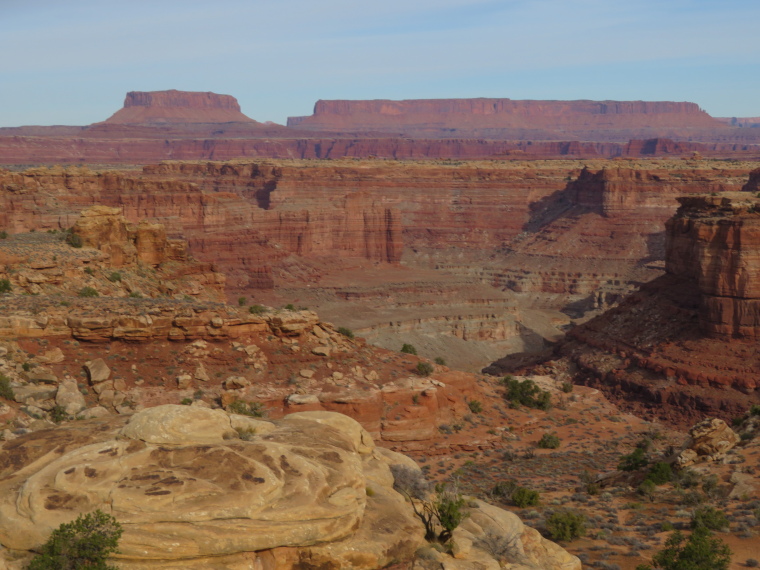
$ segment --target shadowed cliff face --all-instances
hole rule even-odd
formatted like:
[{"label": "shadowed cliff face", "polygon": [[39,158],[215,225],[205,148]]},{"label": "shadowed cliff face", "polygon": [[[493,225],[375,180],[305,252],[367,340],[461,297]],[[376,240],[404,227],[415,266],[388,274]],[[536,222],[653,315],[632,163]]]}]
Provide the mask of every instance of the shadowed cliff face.
[{"label": "shadowed cliff face", "polygon": [[756,351],[757,340],[760,335],[760,289],[757,285],[760,271],[760,198],[748,193],[727,192],[722,194],[681,197],[679,211],[666,223],[666,275],[648,283],[613,309],[572,330],[559,351],[576,370],[576,377],[582,382],[603,388],[625,406],[682,424],[707,414],[730,418],[745,411],[749,403],[759,402],[760,364]]},{"label": "shadowed cliff face", "polygon": [[760,213],[760,199],[750,194],[731,193],[727,195],[680,198],[681,207],[676,216],[668,222],[667,231],[669,242],[666,259],[666,266],[668,273],[696,283],[701,294],[700,327],[705,334],[716,338],[757,340],[760,336]]}]

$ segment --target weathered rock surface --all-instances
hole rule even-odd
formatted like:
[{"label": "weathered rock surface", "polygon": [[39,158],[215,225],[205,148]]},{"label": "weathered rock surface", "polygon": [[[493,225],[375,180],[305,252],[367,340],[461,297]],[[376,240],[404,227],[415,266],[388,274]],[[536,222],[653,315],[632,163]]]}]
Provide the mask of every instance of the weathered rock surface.
[{"label": "weathered rock surface", "polygon": [[[339,414],[293,414],[273,423],[229,415],[221,411],[185,406],[159,406],[126,418],[94,419],[24,436],[0,446],[0,545],[0,557],[12,551],[12,558],[23,561],[23,552],[38,547],[58,525],[98,508],[116,517],[124,528],[117,561],[121,568],[220,568],[267,567],[288,569],[326,567],[372,569],[411,559],[423,542],[424,529],[404,500],[392,487],[391,463],[408,463],[410,459],[378,448],[356,422]],[[534,569],[579,570],[580,562],[524,525],[515,516],[478,501],[465,532],[476,539],[483,531],[505,533]],[[250,423],[254,434],[238,440],[235,432]],[[485,557],[481,550],[474,559]]]},{"label": "weathered rock surface", "polygon": [[701,296],[700,325],[706,334],[718,337],[756,339],[760,337],[760,213],[760,199],[750,193],[733,193],[720,196],[703,196],[679,199],[681,206],[676,216],[667,222],[669,245],[666,260],[668,273],[698,284]]},{"label": "weathered rock surface", "polygon": [[686,443],[683,450],[677,455],[676,464],[680,467],[686,467],[700,461],[715,461],[723,458],[727,452],[739,443],[740,438],[723,420],[712,418],[703,421],[692,427],[689,433],[691,438]]}]

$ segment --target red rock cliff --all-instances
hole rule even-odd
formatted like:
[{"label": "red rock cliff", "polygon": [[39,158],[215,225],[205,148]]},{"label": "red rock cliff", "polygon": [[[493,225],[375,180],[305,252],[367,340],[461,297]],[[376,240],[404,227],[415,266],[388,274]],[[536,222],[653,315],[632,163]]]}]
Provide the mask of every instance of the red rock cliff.
[{"label": "red rock cliff", "polygon": [[[655,136],[671,136],[670,129],[721,128],[722,124],[700,109],[695,103],[683,102],[607,101],[576,100],[572,101],[491,99],[480,98],[476,99],[440,99],[395,101],[387,100],[355,101],[337,100],[316,102],[313,116],[289,118],[288,125],[300,128],[339,131],[356,130],[394,132],[418,135],[426,133],[442,136],[461,136],[465,133],[496,138],[534,139],[539,140],[583,137],[587,140],[624,140],[638,135]],[[611,139],[599,136],[603,132],[614,133]],[[630,136],[626,137],[619,130],[627,130]]]},{"label": "red rock cliff", "polygon": [[730,338],[739,337],[757,340],[760,336],[760,199],[745,192],[719,196],[699,196],[679,198],[681,206],[675,216],[667,222],[666,269],[668,273],[697,284],[700,294],[700,325],[703,331],[710,336]]},{"label": "red rock cliff", "polygon": [[170,90],[150,92],[129,92],[126,97],[123,108],[106,120],[105,124],[201,123],[255,122],[243,114],[236,99],[229,95],[221,95],[209,92],[190,92]]}]

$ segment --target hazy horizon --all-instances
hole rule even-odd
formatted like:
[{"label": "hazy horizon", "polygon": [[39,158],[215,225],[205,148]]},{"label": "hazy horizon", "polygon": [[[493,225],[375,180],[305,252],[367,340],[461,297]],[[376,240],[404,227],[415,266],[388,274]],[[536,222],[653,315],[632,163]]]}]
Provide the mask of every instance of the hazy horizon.
[{"label": "hazy horizon", "polygon": [[318,4],[304,0],[220,0],[211,8],[199,0],[134,1],[128,4],[106,0],[70,0],[65,6],[51,0],[4,0],[0,6],[0,47],[8,55],[0,65],[0,126],[43,125],[84,125],[104,120],[120,108],[128,91],[207,91],[234,96],[250,118],[284,124],[288,116],[309,115],[318,99],[435,99],[484,97],[513,99],[691,101],[715,117],[760,117],[760,43],[756,35],[756,22],[760,21],[760,4],[741,0],[727,0],[718,4],[705,0],[643,0],[625,4],[587,0],[389,0],[379,5],[330,0]]}]

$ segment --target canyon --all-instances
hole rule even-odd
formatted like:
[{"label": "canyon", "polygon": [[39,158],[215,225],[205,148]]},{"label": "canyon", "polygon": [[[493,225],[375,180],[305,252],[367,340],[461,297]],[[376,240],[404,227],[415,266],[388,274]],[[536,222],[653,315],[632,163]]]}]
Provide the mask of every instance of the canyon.
[{"label": "canyon", "polygon": [[[718,425],[732,445],[697,459],[699,472],[715,478],[732,521],[731,547],[748,559],[757,553],[745,497],[754,492],[758,425],[747,405],[757,402],[757,233],[759,163],[728,152],[719,159],[695,153],[694,143],[661,139],[626,143],[638,158],[526,159],[460,161],[425,153],[422,160],[252,158],[157,161],[173,143],[150,136],[173,133],[194,152],[216,152],[194,137],[203,132],[280,132],[287,127],[257,123],[242,115],[231,97],[167,92],[156,95],[129,94],[122,114],[92,128],[92,146],[113,154],[125,132],[154,141],[143,166],[127,151],[112,165],[22,167],[28,133],[0,175],[0,311],[0,421],[0,463],[5,489],[0,507],[0,567],[20,568],[54,527],[85,510],[113,507],[102,496],[117,497],[115,513],[128,529],[118,564],[127,567],[393,568],[397,570],[482,567],[567,568],[615,563],[627,570],[649,560],[665,539],[664,517],[686,527],[683,490],[658,489],[652,503],[632,508],[644,473],[616,473],[621,455],[649,441],[649,461],[671,461],[672,450],[689,451],[682,429],[712,416],[732,420],[736,433],[717,419],[696,426]],[[396,492],[390,465],[401,463],[465,494],[468,515],[445,554],[427,544],[409,502]],[[566,546],[576,557],[546,540],[551,515],[568,507],[585,515],[590,533]],[[551,397],[551,410],[535,409],[509,401],[509,382],[527,380]],[[496,483],[539,489],[543,503],[523,509],[496,491]],[[224,512],[197,513],[210,488],[224,497]],[[41,130],[39,163],[46,163],[48,135],[68,128]],[[512,547],[495,551],[488,532],[510,537]],[[673,107],[673,113],[708,121],[689,105]],[[172,520],[150,514],[171,499]],[[278,508],[265,503],[258,484],[270,489]],[[559,449],[541,448],[547,434],[559,438]],[[509,357],[487,368],[494,377],[475,371],[506,353]],[[638,114],[623,104],[612,115]],[[521,519],[491,505],[517,510]],[[167,546],[170,534],[183,548]],[[146,454],[158,468],[144,468]]]},{"label": "canyon", "polygon": [[387,348],[397,349],[404,343],[414,344],[427,358],[445,356],[450,365],[475,371],[507,353],[538,352],[561,338],[568,326],[616,303],[637,286],[662,274],[664,266],[664,222],[676,211],[676,196],[740,190],[757,163],[693,159],[681,160],[625,161],[398,162],[374,160],[296,161],[165,162],[125,171],[54,167],[0,172],[0,226],[12,233],[70,228],[82,208],[98,204],[117,208],[131,224],[150,217],[163,223],[168,236],[184,236],[189,254],[225,274],[228,300],[247,295],[265,304],[305,306]]},{"label": "canyon", "polygon": [[[187,246],[153,219],[130,224],[119,209],[95,205],[73,218],[71,233],[53,230],[13,233],[0,241],[10,291],[1,296],[0,369],[4,383],[0,401],[0,470],[4,492],[0,504],[0,568],[21,569],[55,526],[98,507],[116,516],[125,530],[115,564],[124,568],[250,568],[315,569],[327,566],[375,569],[391,564],[398,570],[513,566],[527,570],[566,570],[610,560],[632,569],[663,543],[664,533],[642,533],[642,519],[660,526],[664,508],[677,522],[687,524],[671,507],[668,489],[662,489],[656,502],[631,514],[624,507],[637,496],[628,490],[640,474],[615,482],[600,477],[605,490],[599,501],[584,491],[584,473],[607,474],[642,437],[652,437],[651,457],[665,456],[669,447],[692,449],[681,433],[622,412],[593,387],[571,386],[567,372],[525,378],[550,395],[554,407],[544,411],[510,403],[504,384],[491,377],[454,370],[416,355],[375,347],[326,322],[310,310],[221,303],[224,276],[183,254]],[[692,429],[699,436],[700,470],[718,478],[735,496],[723,506],[738,518],[747,504],[740,496],[757,481],[733,463],[752,468],[760,460],[753,422],[743,420],[741,437],[716,419]],[[449,553],[428,542],[418,517],[397,487],[394,467],[399,465],[464,493],[466,517],[454,532]],[[569,508],[584,515],[590,533],[561,547],[545,538],[551,514]],[[493,489],[510,481],[540,491],[543,504],[522,508]],[[711,217],[750,219],[753,200],[745,192],[741,203],[723,195]],[[750,558],[757,546],[754,537],[729,536],[732,548]],[[561,439],[560,449],[541,449],[540,441],[550,432]],[[188,282],[208,273],[219,276],[197,290]],[[99,296],[80,296],[83,285],[97,291]],[[704,425],[720,427],[721,441]],[[496,537],[509,542],[510,548],[494,546]]]}]

